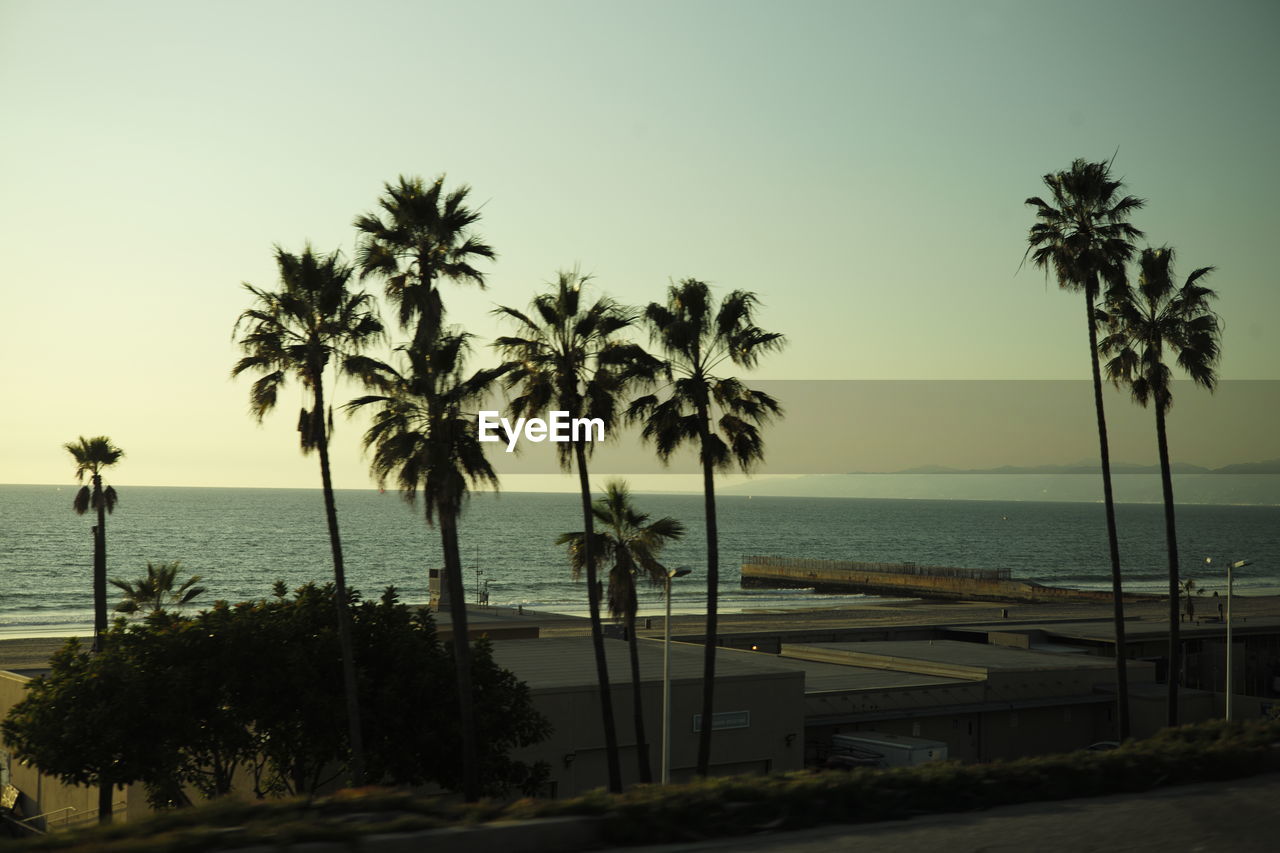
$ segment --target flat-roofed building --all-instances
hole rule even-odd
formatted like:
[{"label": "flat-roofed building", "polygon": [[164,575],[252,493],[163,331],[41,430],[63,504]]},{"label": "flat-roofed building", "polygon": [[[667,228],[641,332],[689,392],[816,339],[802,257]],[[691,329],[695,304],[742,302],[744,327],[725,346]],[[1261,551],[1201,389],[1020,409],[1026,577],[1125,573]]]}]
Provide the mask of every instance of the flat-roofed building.
[{"label": "flat-roofed building", "polygon": [[[1109,660],[1082,654],[1067,655],[966,642],[921,641],[787,644],[778,659],[798,666],[806,672],[806,728],[810,760],[821,760],[823,749],[833,734],[872,730],[942,741],[948,745],[950,758],[966,761],[984,761],[1079,749],[1114,737],[1114,668]],[[1155,667],[1138,661],[1129,670],[1134,685],[1152,681]]]},{"label": "flat-roofed building", "polygon": [[[548,762],[552,795],[564,797],[603,786],[607,783],[605,744],[593,647],[589,636],[507,641],[493,644],[494,660],[528,685],[535,705],[554,726],[548,741],[512,754],[522,760]],[[714,730],[710,763],[712,774],[781,772],[803,768],[805,720],[804,673],[798,666],[781,665],[768,656],[721,650],[717,657]],[[695,772],[702,697],[703,647],[675,642],[671,647],[672,712],[671,717],[672,780],[690,779]],[[605,645],[624,785],[639,781],[633,707],[633,693],[628,648],[624,641],[605,639]],[[662,642],[643,639],[637,643],[646,738],[655,781],[661,768]]]}]

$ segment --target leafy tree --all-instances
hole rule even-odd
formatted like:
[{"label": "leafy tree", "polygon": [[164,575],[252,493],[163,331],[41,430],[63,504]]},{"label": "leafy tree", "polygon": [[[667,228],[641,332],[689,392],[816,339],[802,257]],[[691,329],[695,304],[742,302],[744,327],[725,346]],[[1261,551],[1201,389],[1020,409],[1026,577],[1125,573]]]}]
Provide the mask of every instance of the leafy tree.
[{"label": "leafy tree", "polygon": [[205,591],[205,587],[196,586],[203,579],[198,575],[193,575],[175,588],[177,574],[181,567],[181,561],[163,562],[157,565],[147,561],[147,576],[134,582],[110,579],[110,583],[125,593],[114,610],[119,613],[132,614],[143,614],[171,609],[179,610]]},{"label": "leafy tree", "polygon": [[1169,641],[1168,726],[1178,725],[1177,674],[1180,670],[1179,605],[1180,592],[1179,563],[1173,490],[1167,439],[1167,414],[1172,405],[1172,371],[1165,360],[1171,355],[1195,383],[1212,391],[1216,383],[1215,367],[1220,355],[1221,332],[1218,317],[1209,309],[1209,301],[1217,295],[1201,283],[1213,270],[1212,266],[1195,269],[1180,287],[1173,272],[1174,250],[1145,248],[1140,255],[1138,285],[1135,289],[1124,279],[1113,280],[1107,291],[1105,312],[1109,333],[1100,344],[1102,354],[1112,356],[1106,365],[1107,376],[1118,385],[1127,385],[1134,400],[1144,407],[1153,404],[1161,472],[1169,575],[1168,597],[1170,632]]},{"label": "leafy tree", "polygon": [[1027,255],[1039,269],[1053,272],[1063,290],[1084,293],[1097,427],[1099,438],[1104,500],[1113,589],[1119,734],[1122,740],[1128,738],[1130,729],[1120,557],[1117,538],[1108,441],[1099,362],[1097,304],[1103,285],[1122,281],[1125,263],[1132,257],[1134,240],[1143,234],[1127,221],[1131,213],[1145,205],[1142,199],[1119,193],[1124,184],[1110,176],[1110,163],[1075,160],[1068,170],[1044,175],[1043,180],[1051,193],[1049,202],[1040,197],[1027,198],[1026,204],[1035,207],[1037,220],[1029,230]]},{"label": "leafy tree", "polygon": [[399,348],[402,370],[385,363],[368,372],[367,381],[383,393],[362,396],[348,404],[349,411],[374,406],[373,420],[364,437],[365,446],[373,450],[371,469],[380,487],[393,477],[406,501],[414,503],[421,491],[426,521],[440,531],[451,620],[458,692],[460,762],[463,772],[463,790],[468,802],[477,799],[481,789],[479,757],[473,702],[472,667],[458,535],[459,518],[472,486],[497,486],[498,481],[479,440],[475,411],[476,405],[496,377],[496,371],[480,371],[467,377],[464,371],[470,336],[460,332],[443,332],[432,339]]},{"label": "leafy tree", "polygon": [[358,371],[364,360],[358,355],[364,347],[381,338],[383,330],[370,294],[349,288],[352,269],[341,262],[338,253],[318,257],[309,247],[299,256],[276,248],[281,287],[276,293],[244,284],[256,303],[242,314],[235,329],[247,328],[240,345],[245,354],[232,369],[232,377],[248,371],[264,374],[252,385],[250,411],[260,421],[277,403],[279,391],[291,375],[313,394],[313,408],[301,410],[298,425],[302,452],[318,451],[337,595],[336,610],[344,664],[343,682],[347,695],[347,716],[351,739],[353,780],[360,785],[364,778],[364,755],[350,631],[347,621],[345,567],[331,474],[328,443],[333,414],[326,410],[324,376],[331,365],[344,372]]},{"label": "leafy tree", "polygon": [[92,509],[97,513],[97,525],[93,528],[94,546],[93,581],[95,624],[93,650],[99,650],[108,627],[107,610],[106,543],[105,514],[112,513],[118,502],[117,491],[110,485],[104,487],[103,470],[120,462],[125,452],[112,444],[108,437],[100,436],[86,439],[82,436],[75,442],[66,443],[64,447],[72,456],[76,464],[75,477],[81,483],[88,475],[90,482],[79,489],[73,501],[73,510],[81,516]]},{"label": "leafy tree", "polygon": [[[493,313],[516,322],[517,335],[499,337],[495,344],[508,361],[501,366],[507,388],[516,393],[509,406],[514,417],[532,417],[555,410],[568,412],[571,418],[599,419],[606,437],[618,422],[622,396],[635,381],[652,379],[659,363],[635,344],[621,340],[616,336],[632,324],[632,316],[606,296],[591,303],[582,298],[582,289],[591,279],[573,272],[561,272],[552,290],[534,297],[528,313],[509,307],[500,307]],[[595,444],[585,431],[556,446],[562,469],[577,468],[585,534],[582,540],[589,610],[606,745],[609,785],[611,791],[622,791],[616,731],[600,615],[600,583],[597,576],[597,560],[593,558],[594,539],[588,459]]]},{"label": "leafy tree", "polygon": [[753,317],[758,301],[752,292],[733,291],[716,306],[707,285],[692,278],[670,287],[666,304],[651,303],[644,312],[652,338],[665,356],[670,385],[665,400],[651,394],[638,398],[628,410],[631,417],[643,420],[643,438],[653,442],[660,458],[666,461],[685,443],[697,447],[703,475],[707,542],[707,602],[702,717],[698,756],[698,774],[706,775],[710,760],[717,626],[719,548],[714,479],[716,471],[725,471],[736,465],[746,472],[764,457],[764,447],[759,427],[782,412],[778,402],[764,392],[748,388],[737,378],[716,376],[716,371],[727,362],[747,370],[755,366],[762,355],[782,348],[784,336],[758,328]]},{"label": "leafy tree", "polygon": [[[593,514],[603,529],[595,537],[595,547],[590,555],[603,565],[611,563],[607,598],[610,615],[625,624],[628,639],[633,692],[633,711],[640,780],[646,783],[653,782],[644,720],[636,625],[638,607],[637,580],[640,576],[657,585],[665,584],[668,570],[656,559],[665,545],[684,536],[685,526],[670,516],[651,521],[650,514],[640,512],[634,505],[625,482],[614,480],[606,484],[606,494],[592,505]],[[575,577],[588,559],[584,532],[563,533],[556,541],[569,546]]]},{"label": "leafy tree", "polygon": [[[336,779],[348,754],[339,644],[332,613],[336,600],[334,586],[303,585],[291,598],[279,583],[273,598],[230,605],[223,601],[191,618],[158,611],[139,624],[117,621],[105,652],[87,656],[74,641],[55,656],[50,673],[34,680],[0,728],[17,757],[70,784],[145,784],[153,806],[187,805],[188,786],[209,798],[231,794],[239,770],[248,770],[255,795],[311,794]],[[358,603],[358,592],[350,591],[350,607],[363,695],[370,697],[364,719],[371,782],[393,785],[460,785],[458,764],[441,744],[455,741],[459,731],[449,653],[439,642],[429,615],[403,606],[390,588],[377,603]],[[546,720],[533,708],[527,688],[494,664],[487,645],[478,644],[473,661],[479,711],[476,722],[483,737],[480,786],[488,794],[535,787],[545,776],[545,769],[510,760],[508,751],[537,742],[549,732]]]}]

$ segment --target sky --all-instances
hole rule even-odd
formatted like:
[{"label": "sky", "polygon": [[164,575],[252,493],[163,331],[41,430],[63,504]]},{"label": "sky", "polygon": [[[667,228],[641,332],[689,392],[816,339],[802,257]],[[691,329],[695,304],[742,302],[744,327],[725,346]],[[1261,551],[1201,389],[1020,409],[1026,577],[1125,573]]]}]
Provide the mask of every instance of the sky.
[{"label": "sky", "polygon": [[[112,475],[116,484],[313,487],[317,464],[298,452],[293,411],[304,401],[296,385],[261,426],[247,415],[248,381],[228,377],[238,351],[231,329],[249,301],[240,284],[276,285],[272,248],[355,251],[354,217],[374,209],[384,184],[403,174],[469,185],[482,217],[476,229],[498,252],[484,291],[446,285],[450,318],[486,340],[506,331],[488,314],[495,304],[523,305],[562,268],[592,273],[600,291],[632,305],[662,299],[667,284],[689,276],[759,295],[761,326],[787,334],[788,346],[749,375],[760,380],[1087,380],[1089,369],[1081,300],[1021,263],[1033,212],[1022,203],[1075,158],[1114,159],[1113,171],[1149,204],[1133,218],[1152,245],[1174,245],[1184,271],[1211,264],[1225,326],[1223,380],[1278,380],[1280,296],[1272,254],[1276,217],[1280,7],[1273,3],[1087,2],[544,2],[0,2],[0,263],[6,320],[0,338],[0,483],[68,483],[73,467],[61,444],[82,435],[107,435],[128,454]],[[1002,424],[975,435],[977,453],[949,452],[918,432],[830,435],[820,422],[793,421],[785,441],[840,441],[877,463],[969,465],[968,457],[997,458],[1024,417],[1015,403]],[[369,488],[358,423],[339,421],[333,450],[337,486]],[[1084,418],[1052,428],[1018,464],[1074,462]],[[1203,425],[1175,458],[1206,465],[1280,456],[1265,436],[1230,459],[1211,458]],[[939,395],[937,420],[970,417],[963,395]]]}]

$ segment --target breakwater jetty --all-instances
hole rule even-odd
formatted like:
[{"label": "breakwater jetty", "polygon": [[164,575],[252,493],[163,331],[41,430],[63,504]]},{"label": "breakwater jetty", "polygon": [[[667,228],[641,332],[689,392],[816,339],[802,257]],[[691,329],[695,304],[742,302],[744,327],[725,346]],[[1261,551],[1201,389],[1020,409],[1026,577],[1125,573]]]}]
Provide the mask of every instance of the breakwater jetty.
[{"label": "breakwater jetty", "polygon": [[[1075,589],[1045,586],[1032,582],[1013,580],[1010,569],[980,569],[897,563],[844,561],[769,556],[743,556],[741,570],[741,585],[745,588],[811,588],[818,592],[832,593],[851,592],[948,600],[978,600],[1006,602],[1110,601],[1113,595],[1108,591]],[[1154,600],[1158,596],[1125,594],[1124,601]]]}]

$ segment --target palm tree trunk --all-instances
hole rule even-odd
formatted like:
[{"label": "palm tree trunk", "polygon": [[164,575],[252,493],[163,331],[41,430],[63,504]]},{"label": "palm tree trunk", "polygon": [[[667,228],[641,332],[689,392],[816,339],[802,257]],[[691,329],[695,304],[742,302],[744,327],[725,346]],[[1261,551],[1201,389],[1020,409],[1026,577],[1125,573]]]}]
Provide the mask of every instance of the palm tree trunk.
[{"label": "palm tree trunk", "polygon": [[462,571],[457,532],[457,509],[441,505],[438,509],[442,547],[445,564],[445,582],[449,587],[452,640],[456,672],[463,787],[464,798],[468,802],[478,801],[480,792],[478,769],[478,757],[471,664],[471,654]]},{"label": "palm tree trunk", "polygon": [[103,783],[99,786],[98,793],[98,820],[99,824],[111,824],[113,820],[113,785],[110,783]]},{"label": "palm tree trunk", "polygon": [[636,635],[636,614],[633,610],[627,614],[627,627],[633,694],[633,710],[639,775],[641,783],[649,783],[653,782],[649,751],[644,722],[644,710],[641,683],[638,650],[638,643]]},{"label": "palm tree trunk", "polygon": [[1181,655],[1179,621],[1180,585],[1174,502],[1171,474],[1168,451],[1165,412],[1166,404],[1158,392],[1155,399],[1157,437],[1161,471],[1169,573],[1169,610],[1168,699],[1167,726],[1178,726],[1178,682],[1181,669],[1180,661]]},{"label": "palm tree trunk", "polygon": [[1119,549],[1117,536],[1108,442],[1097,342],[1097,320],[1095,312],[1095,297],[1097,285],[1095,278],[1093,286],[1085,290],[1094,398],[1099,439],[1105,510],[1112,577],[1117,689],[1117,720],[1119,740],[1126,740],[1130,733],[1129,705],[1126,662],[1127,658]]},{"label": "palm tree trunk", "polygon": [[[704,502],[707,542],[707,610],[705,627],[703,693],[697,764],[697,773],[701,776],[706,776],[709,769],[713,711],[718,619],[718,525],[715,500],[714,471],[709,461],[704,458],[702,462],[704,485]],[[707,414],[705,410],[698,412],[702,434],[700,447],[705,448],[709,440],[709,430],[707,424]]]},{"label": "palm tree trunk", "polygon": [[313,419],[318,427],[317,446],[320,458],[323,494],[334,568],[337,618],[344,688],[349,727],[352,787],[361,787],[365,782],[365,756],[363,744],[361,718],[359,706],[353,640],[344,562],[331,475],[325,416],[323,385],[321,375],[318,370],[315,375],[315,409]]},{"label": "palm tree trunk", "polygon": [[578,442],[574,448],[578,471],[584,521],[584,555],[587,579],[589,611],[598,682],[600,691],[602,719],[604,729],[609,790],[619,794],[622,790],[619,754],[610,683],[605,653],[600,613],[600,590],[597,567],[594,557],[594,528],[588,468],[583,444]]},{"label": "palm tree trunk", "polygon": [[95,625],[93,651],[102,651],[105,647],[108,624],[107,613],[106,545],[105,532],[106,499],[100,473],[92,476],[92,494],[96,502],[97,524],[93,531],[94,541],[93,585],[94,595],[94,619]]}]

